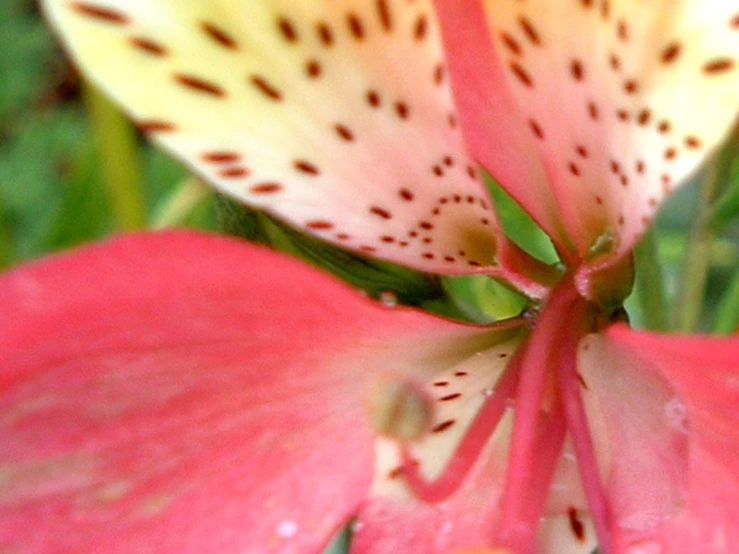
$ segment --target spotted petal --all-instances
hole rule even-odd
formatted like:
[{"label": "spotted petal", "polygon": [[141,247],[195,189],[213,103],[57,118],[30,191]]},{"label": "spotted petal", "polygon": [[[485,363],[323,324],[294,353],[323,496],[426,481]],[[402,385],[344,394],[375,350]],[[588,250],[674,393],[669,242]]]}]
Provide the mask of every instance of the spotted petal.
[{"label": "spotted petal", "polygon": [[412,310],[385,308],[310,268],[272,252],[240,242],[190,233],[174,233],[127,238],[17,270],[0,280],[0,384],[0,551],[32,553],[67,552],[202,552],[319,553],[333,531],[355,511],[371,483],[374,439],[364,410],[368,386],[378,373],[391,372],[425,378],[500,340],[491,332],[441,320]]},{"label": "spotted petal", "polygon": [[[466,7],[461,14],[454,3],[440,0],[448,36],[450,70],[459,82],[455,82],[466,128],[476,155],[557,239],[561,220],[579,257],[587,257],[594,250],[621,255],[632,247],[652,219],[657,207],[672,190],[692,175],[733,125],[739,105],[739,12],[736,3],[720,0],[645,2],[635,0],[483,1],[488,23],[488,38],[471,43],[454,35],[461,23],[483,13],[479,6]],[[511,145],[485,151],[481,134],[511,136]],[[546,173],[552,192],[542,193],[541,173]],[[474,64],[485,68],[477,81],[469,70]],[[473,28],[477,37],[483,36],[479,21]],[[549,212],[552,194],[558,215]],[[489,85],[481,92],[479,82]],[[515,109],[516,120],[507,112]],[[501,117],[489,117],[489,110]]]},{"label": "spotted petal", "polygon": [[739,375],[739,338],[715,339],[699,337],[664,336],[632,331],[624,326],[615,326],[605,336],[589,338],[581,359],[584,378],[594,394],[601,396],[605,414],[605,427],[611,431],[610,443],[600,450],[611,460],[603,465],[612,503],[614,552],[675,554],[687,552],[718,554],[734,552],[739,548],[739,519],[735,502],[739,494],[739,470],[736,453],[739,448],[739,419],[736,408],[739,401],[736,380]]},{"label": "spotted petal", "polygon": [[226,194],[280,216],[300,228],[342,246],[429,271],[457,274],[495,263],[496,251],[495,217],[462,138],[448,82],[435,14],[429,2],[279,0],[258,2],[150,0],[46,0],[45,7],[80,67],[125,107],[142,129]]}]

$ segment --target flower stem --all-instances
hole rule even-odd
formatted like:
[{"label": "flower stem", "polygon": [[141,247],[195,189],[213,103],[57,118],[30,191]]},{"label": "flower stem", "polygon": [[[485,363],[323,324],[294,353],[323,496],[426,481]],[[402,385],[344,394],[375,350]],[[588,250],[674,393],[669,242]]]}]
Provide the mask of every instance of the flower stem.
[{"label": "flower stem", "polygon": [[711,206],[716,196],[720,185],[725,180],[725,174],[728,169],[727,164],[721,163],[721,157],[715,159],[706,168],[700,184],[692,226],[689,235],[683,264],[681,280],[673,318],[673,327],[680,332],[691,332],[697,328],[700,317],[708,270],[710,265],[710,246],[715,236],[715,232],[710,224]]},{"label": "flower stem", "polygon": [[183,222],[192,212],[198,204],[208,198],[210,191],[198,177],[189,177],[182,180],[162,203],[158,205],[154,213],[151,218],[150,228],[158,229],[175,226]]},{"label": "flower stem", "polygon": [[667,306],[665,296],[664,282],[656,233],[653,228],[647,231],[635,249],[636,267],[636,297],[639,303],[644,324],[647,329],[654,330],[664,330],[667,326]]},{"label": "flower stem", "polygon": [[714,322],[714,332],[720,334],[732,334],[739,330],[739,272],[737,272],[729,288],[723,296],[720,302],[718,310]]},{"label": "flower stem", "polygon": [[144,196],[141,187],[140,172],[137,157],[136,135],[133,127],[116,106],[103,95],[92,83],[84,82],[84,96],[102,161],[102,166],[110,204],[116,226],[119,230],[130,230],[144,228],[146,213]]}]

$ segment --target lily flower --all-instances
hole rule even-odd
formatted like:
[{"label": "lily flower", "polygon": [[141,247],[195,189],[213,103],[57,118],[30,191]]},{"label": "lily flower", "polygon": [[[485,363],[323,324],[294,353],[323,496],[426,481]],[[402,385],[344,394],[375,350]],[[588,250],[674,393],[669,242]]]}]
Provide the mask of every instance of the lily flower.
[{"label": "lily flower", "polygon": [[[529,554],[601,551],[608,554],[727,553],[739,550],[739,340],[671,336],[635,331],[619,320],[619,306],[631,287],[631,251],[665,198],[699,168],[732,127],[739,104],[739,6],[724,0],[653,2],[594,0],[453,2],[449,0],[293,1],[46,0],[43,5],[80,68],[110,93],[153,140],[224,192],[331,243],[435,274],[487,274],[523,291],[539,308],[535,316],[480,326],[449,321],[410,308],[388,308],[298,261],[242,241],[190,232],[143,233],[19,267],[0,279],[0,523],[0,549],[12,552],[183,552],[320,553],[336,530],[353,519],[355,554],[482,552]],[[478,163],[498,179],[550,236],[566,269],[561,272],[531,258],[503,235],[477,170]]]}]

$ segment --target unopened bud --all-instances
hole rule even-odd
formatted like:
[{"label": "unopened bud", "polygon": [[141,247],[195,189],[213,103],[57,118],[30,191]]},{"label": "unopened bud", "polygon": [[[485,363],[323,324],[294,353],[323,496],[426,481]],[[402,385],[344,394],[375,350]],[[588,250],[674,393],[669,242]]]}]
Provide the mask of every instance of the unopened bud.
[{"label": "unopened bud", "polygon": [[423,386],[407,378],[392,376],[380,377],[373,386],[369,400],[370,418],[372,426],[377,433],[403,442],[416,440],[423,437],[429,430],[434,420],[434,402],[430,394],[424,390]]}]

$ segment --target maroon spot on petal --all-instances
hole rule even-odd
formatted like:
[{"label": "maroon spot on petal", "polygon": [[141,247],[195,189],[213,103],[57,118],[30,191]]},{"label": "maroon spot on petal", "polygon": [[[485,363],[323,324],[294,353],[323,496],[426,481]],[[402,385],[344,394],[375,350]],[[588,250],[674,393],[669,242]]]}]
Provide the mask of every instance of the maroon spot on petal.
[{"label": "maroon spot on petal", "polygon": [[454,165],[454,161],[452,157],[447,155],[448,156],[444,156],[443,160],[442,160],[445,166],[446,165],[447,167],[451,167]]},{"label": "maroon spot on petal", "polygon": [[382,208],[377,206],[371,206],[369,210],[373,214],[378,216],[384,219],[391,219],[392,217],[391,213],[385,209]]},{"label": "maroon spot on petal", "polygon": [[623,85],[624,92],[628,94],[633,94],[637,92],[638,90],[638,84],[635,80],[631,79],[626,81],[625,81]]},{"label": "maroon spot on petal", "polygon": [[358,250],[368,253],[374,253],[377,249],[373,246],[369,245],[360,245]]},{"label": "maroon spot on petal", "polygon": [[370,106],[376,108],[380,106],[381,100],[378,92],[374,90],[369,90],[366,94],[366,100]]},{"label": "maroon spot on petal", "polygon": [[737,14],[733,16],[731,20],[729,25],[734,29],[739,29],[739,13],[737,13]]},{"label": "maroon spot on petal", "polygon": [[335,235],[336,239],[343,241],[349,240],[351,237],[349,234],[345,233],[339,233]]},{"label": "maroon spot on petal", "polygon": [[176,130],[177,128],[174,123],[162,120],[148,119],[150,120],[140,120],[136,122],[136,125],[139,130],[144,133],[157,132],[171,132]]},{"label": "maroon spot on petal", "polygon": [[283,186],[281,184],[273,182],[267,182],[254,185],[249,189],[251,193],[258,194],[272,194],[280,192],[283,190]]},{"label": "maroon spot on petal", "polygon": [[669,121],[665,120],[664,120],[659,123],[657,128],[660,133],[664,134],[669,132],[671,128],[671,125]]},{"label": "maroon spot on petal", "polygon": [[454,114],[449,114],[447,120],[450,127],[451,128],[456,128],[457,124],[456,118]]},{"label": "maroon spot on petal", "polygon": [[582,522],[578,517],[577,510],[573,507],[568,507],[568,515],[571,532],[572,531],[573,535],[578,541],[583,542],[585,539],[585,528]]},{"label": "maroon spot on petal", "polygon": [[611,170],[614,174],[618,174],[620,171],[620,166],[619,162],[615,160],[611,160],[610,162],[610,166]]},{"label": "maroon spot on petal", "polygon": [[504,358],[508,357],[508,353],[503,352],[503,353],[498,354],[498,358]]},{"label": "maroon spot on petal", "polygon": [[440,433],[448,429],[455,424],[455,419],[449,419],[435,425],[431,430],[432,433]]},{"label": "maroon spot on petal", "polygon": [[401,247],[407,247],[409,243],[407,242],[409,241],[402,240],[404,241],[399,241],[398,244]]},{"label": "maroon spot on petal", "polygon": [[589,115],[592,120],[598,120],[599,116],[599,111],[598,106],[592,101],[588,103],[588,111]]},{"label": "maroon spot on petal", "polygon": [[436,381],[431,384],[436,387],[445,387],[449,385],[449,382],[447,381]]},{"label": "maroon spot on petal", "polygon": [[351,35],[357,40],[363,40],[365,35],[364,27],[360,18],[354,13],[350,12],[347,16],[347,22]]},{"label": "maroon spot on petal", "polygon": [[648,200],[648,205],[653,208],[656,207],[658,202],[656,198],[654,197],[650,197]]},{"label": "maroon spot on petal", "polygon": [[271,100],[278,101],[282,101],[282,93],[273,85],[262,76],[260,75],[252,75],[250,78],[250,82],[263,94]]},{"label": "maroon spot on petal", "polygon": [[443,204],[447,204],[449,201],[449,199],[445,197],[443,197],[439,199],[439,203],[443,205]]},{"label": "maroon spot on petal", "polygon": [[237,42],[224,30],[211,22],[205,21],[201,21],[200,24],[201,29],[206,33],[206,35],[219,45],[225,48],[235,50],[238,48]]},{"label": "maroon spot on petal", "polygon": [[623,226],[625,223],[625,219],[623,215],[619,215],[617,222],[619,226]]},{"label": "maroon spot on petal", "polygon": [[223,178],[240,178],[248,176],[250,174],[249,170],[243,167],[233,167],[224,169],[218,172],[218,175]]},{"label": "maroon spot on petal", "polygon": [[379,238],[383,243],[391,244],[396,242],[396,238],[392,236],[389,235],[385,235]]},{"label": "maroon spot on petal", "polygon": [[463,395],[460,393],[453,393],[441,397],[437,400],[442,401],[450,401],[461,397]]},{"label": "maroon spot on petal", "polygon": [[328,230],[333,229],[334,225],[332,222],[323,220],[315,220],[306,222],[305,226],[309,229],[316,230]]},{"label": "maroon spot on petal", "polygon": [[414,199],[414,195],[411,191],[406,188],[401,188],[398,192],[399,196],[404,200],[407,201],[411,201]]},{"label": "maroon spot on petal", "polygon": [[673,147],[670,147],[665,150],[664,155],[665,160],[672,160],[676,158],[677,154],[677,150]]},{"label": "maroon spot on petal", "polygon": [[664,64],[669,64],[675,61],[678,57],[682,51],[682,47],[680,43],[676,42],[672,42],[665,47],[662,51],[660,55],[660,61]]},{"label": "maroon spot on petal", "polygon": [[644,173],[645,169],[645,164],[642,160],[638,160],[636,163],[636,169],[637,173],[642,174]]},{"label": "maroon spot on petal", "polygon": [[306,74],[311,78],[319,78],[322,72],[322,68],[320,64],[317,60],[309,60],[306,64]]},{"label": "maroon spot on petal", "polygon": [[500,38],[503,43],[513,54],[518,55],[521,53],[521,48],[517,41],[510,35],[505,32],[501,32]]},{"label": "maroon spot on petal", "polygon": [[609,0],[602,0],[601,5],[601,15],[603,19],[603,20],[607,21],[609,19],[610,15],[610,4]]},{"label": "maroon spot on petal", "polygon": [[573,78],[578,81],[582,81],[584,74],[582,63],[578,60],[572,60],[570,67],[570,71]]},{"label": "maroon spot on petal", "polygon": [[150,39],[137,36],[135,37],[130,37],[129,42],[136,48],[148,54],[161,57],[167,55],[168,51],[164,46]]},{"label": "maroon spot on petal", "polygon": [[409,115],[409,109],[406,103],[402,102],[395,102],[395,110],[398,116],[402,119],[407,119]]},{"label": "maroon spot on petal", "polygon": [[422,13],[417,19],[414,28],[414,38],[418,41],[422,41],[425,37],[427,33],[428,24],[426,16]]},{"label": "maroon spot on petal", "polygon": [[316,176],[320,174],[320,169],[310,162],[305,160],[294,160],[293,166],[299,171],[303,173]]},{"label": "maroon spot on petal", "polygon": [[615,71],[619,70],[621,66],[621,62],[619,56],[615,54],[611,54],[609,57],[609,64],[611,68]]},{"label": "maroon spot on petal", "polygon": [[462,197],[458,194],[454,194],[456,195],[453,195],[453,200],[455,203],[459,203],[462,201]]},{"label": "maroon spot on petal", "polygon": [[224,97],[226,94],[225,90],[217,84],[195,76],[191,75],[177,73],[173,75],[174,80],[179,84],[191,90],[217,97]]},{"label": "maroon spot on petal", "polygon": [[477,175],[477,174],[474,167],[470,165],[468,165],[466,170],[468,175],[471,179],[476,179]]},{"label": "maroon spot on petal", "polygon": [[408,233],[408,234],[411,238],[415,238],[418,237],[418,232],[414,230],[413,230]]},{"label": "maroon spot on petal", "polygon": [[86,16],[96,19],[103,22],[123,25],[129,23],[130,21],[129,17],[123,12],[114,9],[85,2],[71,2],[71,7],[80,14]]},{"label": "maroon spot on petal", "polygon": [[422,239],[422,242],[425,244],[429,244],[433,241],[432,240],[430,237],[426,237]]},{"label": "maroon spot on petal", "polygon": [[622,186],[625,187],[627,187],[629,183],[629,179],[628,178],[626,175],[622,174],[620,177],[620,181]]},{"label": "maroon spot on petal", "polygon": [[592,7],[593,3],[593,0],[581,0],[583,7],[588,8]]},{"label": "maroon spot on petal", "polygon": [[[668,186],[671,184],[672,180],[670,175],[665,173],[661,175],[661,182],[664,186]],[[669,192],[668,188],[665,192]]]},{"label": "maroon spot on petal", "polygon": [[298,35],[292,22],[284,16],[280,16],[277,21],[278,27],[281,33],[285,39],[289,42],[296,42],[298,39]]},{"label": "maroon spot on petal", "polygon": [[444,82],[445,70],[443,64],[437,64],[434,70],[433,76],[433,80],[435,84],[440,85]]},{"label": "maroon spot on petal", "polygon": [[708,62],[704,64],[702,69],[705,74],[713,75],[723,73],[730,70],[734,68],[734,60],[729,58],[718,58]]},{"label": "maroon spot on petal", "polygon": [[490,224],[489,219],[485,218],[481,218],[481,223],[486,226]]},{"label": "maroon spot on petal", "polygon": [[700,140],[700,139],[694,136],[686,136],[684,140],[685,146],[691,149],[696,149],[700,148],[702,144]]},{"label": "maroon spot on petal", "polygon": [[333,33],[328,25],[323,22],[321,22],[316,25],[316,29],[319,39],[324,46],[330,46],[334,43]]},{"label": "maroon spot on petal", "polygon": [[538,122],[532,119],[529,119],[528,123],[530,128],[537,138],[542,139],[544,139],[544,133],[542,128]]},{"label": "maroon spot on petal", "polygon": [[517,20],[519,24],[529,40],[536,45],[541,45],[541,40],[538,31],[526,17],[522,16]]},{"label": "maroon spot on petal", "polygon": [[442,167],[438,165],[434,165],[432,168],[432,172],[438,177],[442,177],[444,175],[444,171]]},{"label": "maroon spot on petal", "polygon": [[644,126],[648,124],[651,118],[651,111],[648,109],[644,109],[639,112],[639,113],[637,117],[637,121],[640,125]]},{"label": "maroon spot on petal", "polygon": [[588,156],[588,151],[585,146],[581,145],[577,145],[576,147],[576,151],[579,156],[583,158],[587,158]]},{"label": "maroon spot on petal", "polygon": [[239,161],[241,159],[241,155],[237,152],[225,151],[210,151],[208,152],[204,152],[200,157],[205,161],[211,163],[227,163]]},{"label": "maroon spot on petal", "polygon": [[425,221],[421,221],[419,224],[420,227],[427,230],[430,230],[434,228],[434,225],[429,222]]},{"label": "maroon spot on petal", "polygon": [[628,41],[629,35],[629,30],[627,25],[624,20],[620,20],[617,25],[617,35],[620,40],[624,42]]},{"label": "maroon spot on petal", "polygon": [[468,372],[464,371],[455,371],[454,374],[455,376],[460,377],[467,376],[468,374]]},{"label": "maroon spot on petal", "polygon": [[571,162],[568,164],[568,168],[571,174],[575,176],[580,176],[580,169],[575,163]]},{"label": "maroon spot on petal", "polygon": [[527,87],[532,88],[534,83],[529,74],[516,62],[509,63],[509,68],[518,79],[521,83]]},{"label": "maroon spot on petal", "polygon": [[435,255],[433,253],[429,252],[424,252],[423,254],[422,252],[422,257],[429,260],[433,260],[435,259]]},{"label": "maroon spot on petal", "polygon": [[478,262],[473,260],[469,260],[468,263],[468,265],[474,267],[478,267],[482,265]]},{"label": "maroon spot on petal", "polygon": [[392,30],[392,20],[390,11],[387,4],[387,0],[377,0],[376,6],[378,13],[379,19],[384,30],[388,32]]},{"label": "maroon spot on petal", "polygon": [[338,123],[333,126],[338,135],[345,141],[350,142],[354,140],[354,135],[352,131],[346,126],[342,124]]},{"label": "maroon spot on petal", "polygon": [[618,109],[616,113],[618,119],[625,122],[630,120],[630,115],[628,111],[624,109]]},{"label": "maroon spot on petal", "polygon": [[444,257],[444,261],[449,262],[447,263],[452,263],[456,261],[456,259],[452,256],[447,256],[449,255],[445,256]]},{"label": "maroon spot on petal", "polygon": [[596,194],[595,199],[596,204],[601,205],[603,205],[603,199],[601,196],[597,196]]}]

